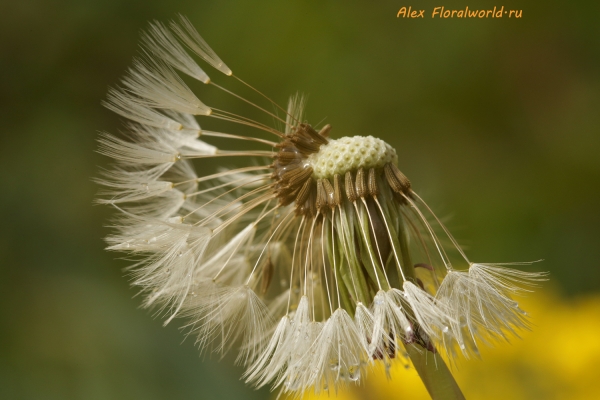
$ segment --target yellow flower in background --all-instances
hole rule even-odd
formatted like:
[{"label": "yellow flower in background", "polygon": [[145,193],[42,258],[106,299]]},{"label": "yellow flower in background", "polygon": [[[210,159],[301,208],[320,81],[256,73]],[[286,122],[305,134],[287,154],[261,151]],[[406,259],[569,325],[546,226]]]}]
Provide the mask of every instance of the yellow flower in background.
[{"label": "yellow flower in background", "polygon": [[[564,299],[551,289],[544,289],[532,296],[519,299],[531,316],[534,330],[522,332],[521,339],[514,339],[510,343],[482,349],[482,359],[461,360],[453,372],[467,399],[500,399],[522,400],[541,399],[581,400],[600,399],[600,295],[596,294],[574,299]],[[413,367],[407,369],[397,362],[392,369],[392,380],[387,379],[383,370],[371,371],[364,384],[338,393],[338,400],[407,398],[412,400],[431,399]],[[305,400],[332,398],[326,395],[318,396],[307,394]]]}]

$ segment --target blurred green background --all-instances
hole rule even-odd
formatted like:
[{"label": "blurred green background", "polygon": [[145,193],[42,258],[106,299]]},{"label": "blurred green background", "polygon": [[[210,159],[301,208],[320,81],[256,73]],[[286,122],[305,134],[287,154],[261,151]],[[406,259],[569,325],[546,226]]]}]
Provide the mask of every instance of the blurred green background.
[{"label": "blurred green background", "polygon": [[[600,31],[598,2],[495,1],[309,1],[61,0],[21,0],[2,3],[0,16],[0,399],[263,399],[271,396],[268,390],[254,391],[239,380],[242,370],[214,357],[201,357],[192,340],[185,340],[175,323],[163,329],[161,321],[142,309],[122,270],[126,263],[103,250],[110,209],[91,205],[98,187],[90,180],[108,160],[95,152],[97,131],[118,132],[119,119],[99,105],[109,85],[116,84],[137,51],[138,32],[152,19],[166,21],[180,12],[187,16],[234,72],[282,104],[296,90],[309,94],[308,118],[314,125],[323,119],[333,125],[332,137],[375,134],[398,149],[400,167],[440,215],[450,216],[449,226],[467,246],[470,259],[484,262],[546,260],[527,269],[552,271],[545,290],[553,292],[554,304],[577,304],[600,294]],[[402,20],[395,17],[401,5],[432,10],[433,6],[523,9],[523,19]],[[574,325],[568,314],[549,329],[560,330],[576,343],[586,321],[598,322],[593,310]],[[525,381],[532,398],[554,398],[554,390]],[[493,376],[494,368],[477,360],[480,369]],[[210,69],[206,70],[220,83],[229,83]],[[556,353],[558,366],[568,354]],[[232,102],[226,109],[235,111],[240,103]],[[574,351],[589,351],[582,342]],[[526,339],[536,342],[537,330]]]}]

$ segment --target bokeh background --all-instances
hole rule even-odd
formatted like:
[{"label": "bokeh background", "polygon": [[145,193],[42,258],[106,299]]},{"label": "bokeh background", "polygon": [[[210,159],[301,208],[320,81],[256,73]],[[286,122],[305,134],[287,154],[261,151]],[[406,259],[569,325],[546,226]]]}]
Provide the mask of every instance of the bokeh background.
[{"label": "bokeh background", "polygon": [[[332,136],[375,134],[390,143],[398,150],[401,168],[467,246],[470,258],[482,262],[544,260],[525,269],[551,271],[551,280],[540,290],[523,301],[533,318],[535,329],[510,343],[485,351],[483,360],[461,361],[456,375],[468,398],[555,399],[599,399],[600,324],[600,3],[591,1],[358,1],[104,0],[21,0],[1,2],[0,20],[0,399],[265,399],[273,396],[268,390],[254,391],[238,379],[242,371],[229,360],[201,356],[174,324],[166,327],[140,306],[122,271],[126,262],[103,250],[110,209],[91,205],[98,187],[90,180],[108,160],[95,153],[97,131],[117,132],[119,119],[99,105],[109,85],[115,85],[137,51],[138,32],[152,19],[166,21],[180,12],[188,16],[234,72],[281,103],[298,90],[309,95],[308,120],[333,124]],[[428,398],[413,372],[397,367],[392,383],[375,373],[357,390],[340,394],[346,399]],[[523,19],[399,20],[395,15],[403,4],[431,11],[434,6],[523,9]],[[229,81],[208,70],[220,84]],[[232,100],[227,109],[234,110],[240,105]]]}]

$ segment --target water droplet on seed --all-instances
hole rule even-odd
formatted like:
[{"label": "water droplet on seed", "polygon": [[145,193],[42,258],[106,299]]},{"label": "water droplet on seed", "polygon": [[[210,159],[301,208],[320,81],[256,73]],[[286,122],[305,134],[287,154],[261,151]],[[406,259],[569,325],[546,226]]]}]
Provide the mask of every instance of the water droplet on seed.
[{"label": "water droplet on seed", "polygon": [[348,379],[351,381],[358,381],[360,378],[361,373],[358,365],[351,365],[348,371]]}]

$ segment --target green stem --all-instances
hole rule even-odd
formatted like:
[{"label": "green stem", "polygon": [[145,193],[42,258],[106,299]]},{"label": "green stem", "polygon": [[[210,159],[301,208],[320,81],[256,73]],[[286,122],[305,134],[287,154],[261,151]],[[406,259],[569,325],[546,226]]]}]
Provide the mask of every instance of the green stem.
[{"label": "green stem", "polygon": [[398,221],[399,225],[400,235],[401,256],[403,260],[403,270],[406,277],[411,280],[415,281],[415,273],[411,258],[410,257],[408,241],[408,232],[406,231],[406,227],[404,219],[402,215],[400,215]]},{"label": "green stem", "polygon": [[441,357],[415,344],[407,344],[405,347],[413,364],[426,388],[433,400],[466,400],[450,371]]}]

